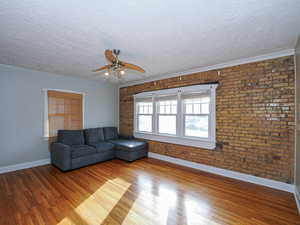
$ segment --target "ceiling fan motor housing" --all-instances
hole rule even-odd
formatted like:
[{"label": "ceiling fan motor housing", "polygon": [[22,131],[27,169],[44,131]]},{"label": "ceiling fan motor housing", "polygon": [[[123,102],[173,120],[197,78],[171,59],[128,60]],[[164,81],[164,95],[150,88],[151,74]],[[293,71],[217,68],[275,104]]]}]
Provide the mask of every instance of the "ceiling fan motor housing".
[{"label": "ceiling fan motor housing", "polygon": [[117,56],[120,54],[120,50],[118,49],[113,49],[113,53]]}]

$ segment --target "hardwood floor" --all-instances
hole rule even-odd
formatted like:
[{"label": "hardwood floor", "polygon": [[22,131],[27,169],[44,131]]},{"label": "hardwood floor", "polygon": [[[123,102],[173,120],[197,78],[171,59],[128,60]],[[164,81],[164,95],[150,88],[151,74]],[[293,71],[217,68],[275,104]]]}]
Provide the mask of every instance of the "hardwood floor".
[{"label": "hardwood floor", "polygon": [[153,159],[144,159],[129,163],[117,160],[113,160],[65,173],[49,165],[0,175],[0,225],[28,224],[32,225],[41,224],[69,224],[88,225],[92,224],[113,225],[121,224],[134,225],[146,225],[150,224],[161,225],[219,225],[223,224],[246,225],[275,225],[280,224],[285,225],[300,224],[300,218],[297,214],[296,205],[292,194],[203,172],[182,167]]}]

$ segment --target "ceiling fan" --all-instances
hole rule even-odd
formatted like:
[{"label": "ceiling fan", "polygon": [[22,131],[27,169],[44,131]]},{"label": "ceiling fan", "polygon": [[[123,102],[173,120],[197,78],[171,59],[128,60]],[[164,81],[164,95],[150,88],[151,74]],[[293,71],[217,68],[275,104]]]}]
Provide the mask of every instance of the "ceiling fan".
[{"label": "ceiling fan", "polygon": [[101,71],[106,70],[104,74],[104,75],[108,77],[108,76],[112,75],[116,76],[118,80],[121,80],[123,75],[125,74],[125,69],[133,70],[144,73],[146,71],[140,67],[136,65],[121,61],[119,59],[120,50],[114,49],[113,50],[105,50],[105,52],[104,53],[106,58],[111,64],[106,65],[95,70],[93,70],[93,72],[97,72]]}]

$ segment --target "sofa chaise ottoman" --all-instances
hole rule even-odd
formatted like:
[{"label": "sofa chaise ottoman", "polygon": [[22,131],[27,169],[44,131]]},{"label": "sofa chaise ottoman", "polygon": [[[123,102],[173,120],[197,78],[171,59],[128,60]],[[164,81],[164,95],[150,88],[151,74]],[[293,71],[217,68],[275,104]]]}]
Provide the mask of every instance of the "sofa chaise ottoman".
[{"label": "sofa chaise ottoman", "polygon": [[134,139],[132,138],[134,137],[126,137],[119,135],[118,134],[117,128],[113,127],[106,127],[105,126],[104,131],[105,140],[115,145],[115,154],[116,158],[128,161],[130,162],[140,158],[145,157],[148,155],[148,146],[147,142],[142,141]]}]

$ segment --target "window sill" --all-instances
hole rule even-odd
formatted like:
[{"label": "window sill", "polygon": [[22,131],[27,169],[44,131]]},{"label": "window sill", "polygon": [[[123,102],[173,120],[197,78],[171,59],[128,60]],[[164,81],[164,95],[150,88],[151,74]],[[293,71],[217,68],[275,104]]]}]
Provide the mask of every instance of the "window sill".
[{"label": "window sill", "polygon": [[187,146],[209,149],[215,149],[216,145],[216,143],[214,142],[203,140],[192,138],[180,137],[168,135],[162,135],[152,134],[148,133],[134,132],[134,137],[138,138],[151,140],[156,141],[169,143]]},{"label": "window sill", "polygon": [[47,141],[51,138],[55,138],[57,136],[50,136],[52,137],[46,136],[42,136],[41,138],[46,141]]},{"label": "window sill", "polygon": [[50,140],[49,139],[49,137],[47,136],[42,136],[41,138],[46,141]]}]

